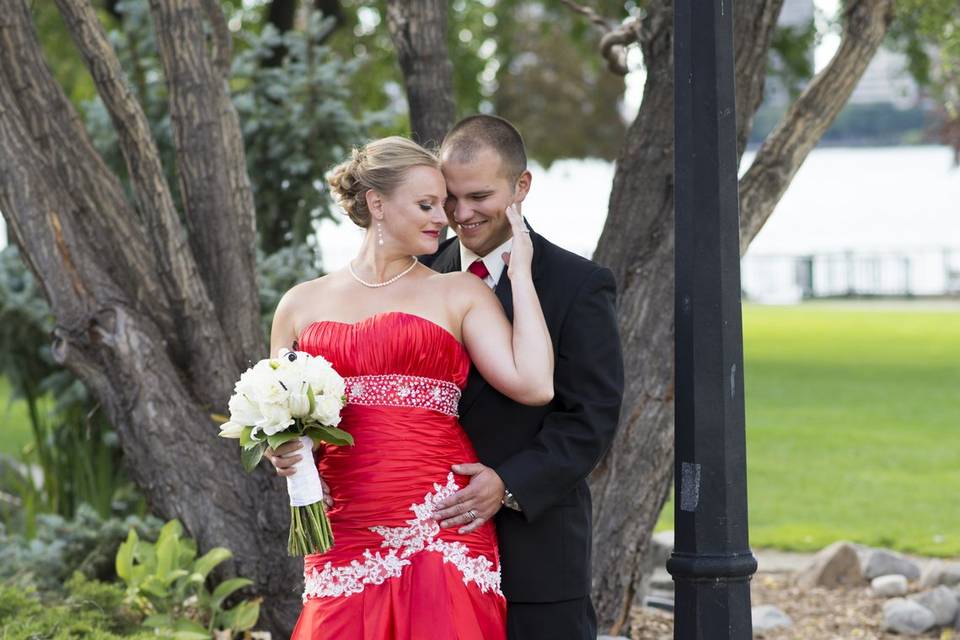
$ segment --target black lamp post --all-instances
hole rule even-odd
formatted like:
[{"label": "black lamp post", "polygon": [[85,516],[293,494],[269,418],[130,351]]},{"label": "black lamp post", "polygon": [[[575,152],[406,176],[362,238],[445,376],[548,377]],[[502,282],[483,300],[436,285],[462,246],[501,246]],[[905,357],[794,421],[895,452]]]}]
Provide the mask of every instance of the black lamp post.
[{"label": "black lamp post", "polygon": [[732,0],[675,0],[674,46],[675,62],[675,192],[676,214],[675,369],[676,373],[675,464],[675,549],[666,567],[675,580],[675,639],[751,639],[750,579],[757,565],[749,548],[747,520],[741,307],[740,303],[738,190],[735,111]]}]

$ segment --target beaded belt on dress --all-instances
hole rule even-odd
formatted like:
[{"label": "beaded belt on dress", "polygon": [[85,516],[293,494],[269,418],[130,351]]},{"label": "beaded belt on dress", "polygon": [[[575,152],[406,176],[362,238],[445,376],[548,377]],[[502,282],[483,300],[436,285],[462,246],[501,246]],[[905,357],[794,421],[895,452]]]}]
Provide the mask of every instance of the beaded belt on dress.
[{"label": "beaded belt on dress", "polygon": [[458,386],[451,382],[430,378],[397,374],[387,375],[364,375],[345,378],[347,402],[360,405],[375,406],[415,407],[433,410],[456,418],[461,393]]}]

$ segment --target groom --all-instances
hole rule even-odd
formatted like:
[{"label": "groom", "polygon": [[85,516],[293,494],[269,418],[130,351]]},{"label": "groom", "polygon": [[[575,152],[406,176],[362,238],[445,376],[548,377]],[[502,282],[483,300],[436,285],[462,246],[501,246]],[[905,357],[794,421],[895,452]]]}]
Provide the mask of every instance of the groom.
[{"label": "groom", "polygon": [[[611,444],[618,419],[623,391],[623,368],[615,309],[616,286],[610,270],[560,248],[533,231],[533,279],[555,349],[555,398],[545,407],[531,407],[516,403],[489,386],[473,369],[459,404],[460,420],[483,463],[455,465],[453,471],[472,477],[469,485],[440,504],[435,516],[442,526],[471,530],[491,518],[496,523],[501,554],[502,588],[508,602],[507,631],[511,640],[594,640],[597,636],[595,613],[590,599],[592,515],[587,478]],[[442,142],[441,155],[448,193],[447,215],[456,236],[423,262],[439,272],[470,271],[492,288],[512,320],[511,286],[505,266],[511,246],[511,227],[504,210],[513,202],[522,202],[532,185],[522,138],[514,126],[500,117],[478,114],[459,121]]]}]

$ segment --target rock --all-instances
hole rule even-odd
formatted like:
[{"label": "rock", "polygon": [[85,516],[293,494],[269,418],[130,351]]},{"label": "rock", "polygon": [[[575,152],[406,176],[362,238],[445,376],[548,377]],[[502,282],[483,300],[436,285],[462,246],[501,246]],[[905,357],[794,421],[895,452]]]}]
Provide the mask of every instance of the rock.
[{"label": "rock", "polygon": [[641,566],[642,578],[633,601],[634,605],[642,605],[643,599],[649,595],[661,595],[661,592],[673,592],[674,587],[672,578],[665,568],[666,562],[672,554],[674,541],[673,531],[663,531],[653,535],[645,553]]},{"label": "rock", "polygon": [[906,595],[908,588],[908,582],[905,576],[897,574],[892,575],[878,576],[871,581],[871,590],[873,594],[879,597],[887,598]]},{"label": "rock", "polygon": [[933,560],[926,566],[921,575],[920,580],[920,584],[921,588],[930,589],[941,585],[948,586],[960,585],[960,562],[946,562],[939,560]]},{"label": "rock", "polygon": [[945,586],[940,586],[934,589],[910,597],[910,600],[919,604],[930,610],[934,615],[936,624],[942,626],[952,624],[956,618],[960,604],[955,593],[949,588]]},{"label": "rock", "polygon": [[864,580],[856,548],[848,542],[837,542],[825,548],[815,555],[809,566],[797,575],[797,584],[803,588],[822,587],[832,588],[860,584]]},{"label": "rock", "polygon": [[674,532],[670,530],[668,531],[663,531],[653,534],[647,552],[646,561],[651,564],[654,569],[660,568],[665,569],[667,560],[671,557],[674,546]]},{"label": "rock", "polygon": [[760,605],[752,608],[752,626],[754,635],[761,634],[767,631],[780,628],[787,628],[792,626],[793,622],[790,617],[778,608],[772,605]]},{"label": "rock", "polygon": [[916,602],[902,598],[894,598],[885,603],[883,609],[885,627],[889,630],[907,635],[918,635],[923,633],[935,626],[935,616],[933,612]]},{"label": "rock", "polygon": [[904,576],[909,580],[916,580],[920,575],[920,569],[918,565],[901,554],[883,549],[870,549],[865,552],[861,558],[861,566],[863,575],[869,580],[882,575],[899,574]]}]

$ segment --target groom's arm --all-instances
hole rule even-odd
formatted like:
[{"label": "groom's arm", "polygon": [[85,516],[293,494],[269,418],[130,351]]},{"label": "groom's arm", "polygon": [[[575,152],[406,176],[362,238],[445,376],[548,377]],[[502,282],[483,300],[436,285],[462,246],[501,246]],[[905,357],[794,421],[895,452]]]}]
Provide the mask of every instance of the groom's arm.
[{"label": "groom's arm", "polygon": [[607,268],[597,268],[583,282],[562,325],[556,356],[554,410],[547,415],[538,434],[530,444],[494,469],[517,501],[527,521],[532,521],[561,500],[594,469],[611,444],[618,422],[624,383],[623,365],[616,313],[616,285],[612,274]]}]

